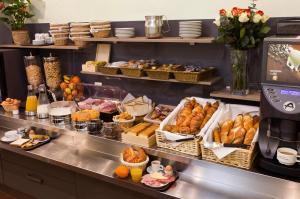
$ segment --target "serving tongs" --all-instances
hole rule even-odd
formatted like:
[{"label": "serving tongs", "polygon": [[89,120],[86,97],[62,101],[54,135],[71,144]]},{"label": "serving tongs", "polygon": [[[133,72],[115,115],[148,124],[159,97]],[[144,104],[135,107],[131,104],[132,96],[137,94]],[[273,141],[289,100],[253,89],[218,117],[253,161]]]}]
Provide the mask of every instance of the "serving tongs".
[{"label": "serving tongs", "polygon": [[223,147],[235,148],[239,148],[246,149],[250,147],[250,145],[242,144],[232,144],[216,143],[217,142],[207,143],[208,142],[204,143],[204,147],[207,148],[211,149],[215,149]]}]

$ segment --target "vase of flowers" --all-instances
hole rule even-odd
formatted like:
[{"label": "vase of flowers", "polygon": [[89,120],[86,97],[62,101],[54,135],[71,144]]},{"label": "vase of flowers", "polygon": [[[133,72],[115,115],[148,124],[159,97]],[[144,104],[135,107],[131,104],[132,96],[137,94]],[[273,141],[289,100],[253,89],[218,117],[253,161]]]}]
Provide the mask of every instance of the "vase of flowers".
[{"label": "vase of flowers", "polygon": [[219,17],[214,22],[218,29],[218,33],[217,42],[221,42],[226,44],[230,48],[232,72],[232,78],[231,89],[233,94],[241,95],[245,95],[249,93],[248,84],[248,69],[247,65],[248,61],[247,57],[249,49],[257,47],[263,40],[266,36],[270,29],[266,22],[268,21],[269,17],[265,15],[263,11],[256,8],[256,0],[252,0],[251,4],[248,8],[244,9],[235,7],[230,10],[221,9],[219,12]]},{"label": "vase of flowers", "polygon": [[30,44],[29,32],[25,29],[25,20],[34,16],[29,11],[29,7],[32,1],[28,0],[0,0],[0,10],[2,14],[0,18],[1,22],[2,21],[11,27],[13,40],[16,45],[26,45]]}]

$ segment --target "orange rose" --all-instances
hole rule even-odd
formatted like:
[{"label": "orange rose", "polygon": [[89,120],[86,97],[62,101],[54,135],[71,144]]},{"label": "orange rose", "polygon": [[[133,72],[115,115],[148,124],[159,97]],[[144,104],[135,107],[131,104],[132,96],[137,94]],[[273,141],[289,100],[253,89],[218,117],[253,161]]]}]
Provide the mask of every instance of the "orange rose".
[{"label": "orange rose", "polygon": [[0,10],[2,10],[5,6],[3,2],[0,2]]},{"label": "orange rose", "polygon": [[265,13],[261,10],[259,10],[255,13],[260,15],[263,16],[264,14]]},{"label": "orange rose", "polygon": [[239,14],[239,9],[236,7],[232,8],[232,11],[231,12],[233,16],[238,16]]},{"label": "orange rose", "polygon": [[219,12],[220,16],[226,16],[226,10],[225,9],[221,9]]}]

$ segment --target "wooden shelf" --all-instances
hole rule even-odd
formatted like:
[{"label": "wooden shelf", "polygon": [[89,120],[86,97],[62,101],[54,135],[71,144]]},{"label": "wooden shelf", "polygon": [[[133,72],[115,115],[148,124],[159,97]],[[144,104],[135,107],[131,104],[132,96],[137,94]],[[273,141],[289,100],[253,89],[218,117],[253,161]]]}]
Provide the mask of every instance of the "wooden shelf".
[{"label": "wooden shelf", "polygon": [[47,45],[43,46],[27,45],[24,46],[11,44],[2,44],[4,45],[0,45],[0,48],[8,48],[25,49],[53,49],[70,50],[78,50],[82,48],[82,47],[71,45],[63,46]]},{"label": "wooden shelf", "polygon": [[260,102],[260,91],[257,91],[251,90],[249,94],[245,96],[235,95],[232,94],[228,91],[224,89],[225,90],[215,91],[211,92],[210,96],[213,97],[228,99],[232,99],[239,100],[247,101]]},{"label": "wooden shelf", "polygon": [[201,44],[208,43],[212,43],[215,38],[213,37],[202,37],[193,39],[176,37],[166,37],[155,39],[149,39],[145,37],[141,37],[125,38],[110,37],[108,38],[82,38],[81,40],[85,41],[94,42],[110,42],[114,43],[123,42],[129,42],[138,43],[136,42],[143,43],[188,43],[192,45],[199,43],[203,43]]},{"label": "wooden shelf", "polygon": [[215,77],[205,80],[204,80],[197,82],[184,82],[178,81],[174,79],[164,80],[152,79],[148,77],[130,77],[123,75],[111,75],[105,74],[98,72],[91,72],[81,71],[82,74],[95,75],[109,77],[118,78],[135,79],[147,80],[152,81],[169,82],[176,83],[193,84],[198,85],[211,86],[217,83],[223,79],[220,77]]}]

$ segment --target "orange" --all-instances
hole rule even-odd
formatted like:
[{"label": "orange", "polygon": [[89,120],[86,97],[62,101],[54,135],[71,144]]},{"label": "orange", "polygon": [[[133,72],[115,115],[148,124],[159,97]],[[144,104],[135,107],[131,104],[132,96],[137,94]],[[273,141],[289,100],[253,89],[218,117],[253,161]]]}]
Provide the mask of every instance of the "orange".
[{"label": "orange", "polygon": [[129,169],[125,166],[121,165],[122,166],[118,166],[115,170],[115,173],[118,177],[123,178],[124,178],[128,177],[129,173]]},{"label": "orange", "polygon": [[72,77],[70,82],[75,83],[73,84],[77,84],[81,82],[81,80],[79,76],[74,76]]},{"label": "orange", "polygon": [[64,82],[63,81],[60,85],[61,89],[63,90],[69,86]]}]

